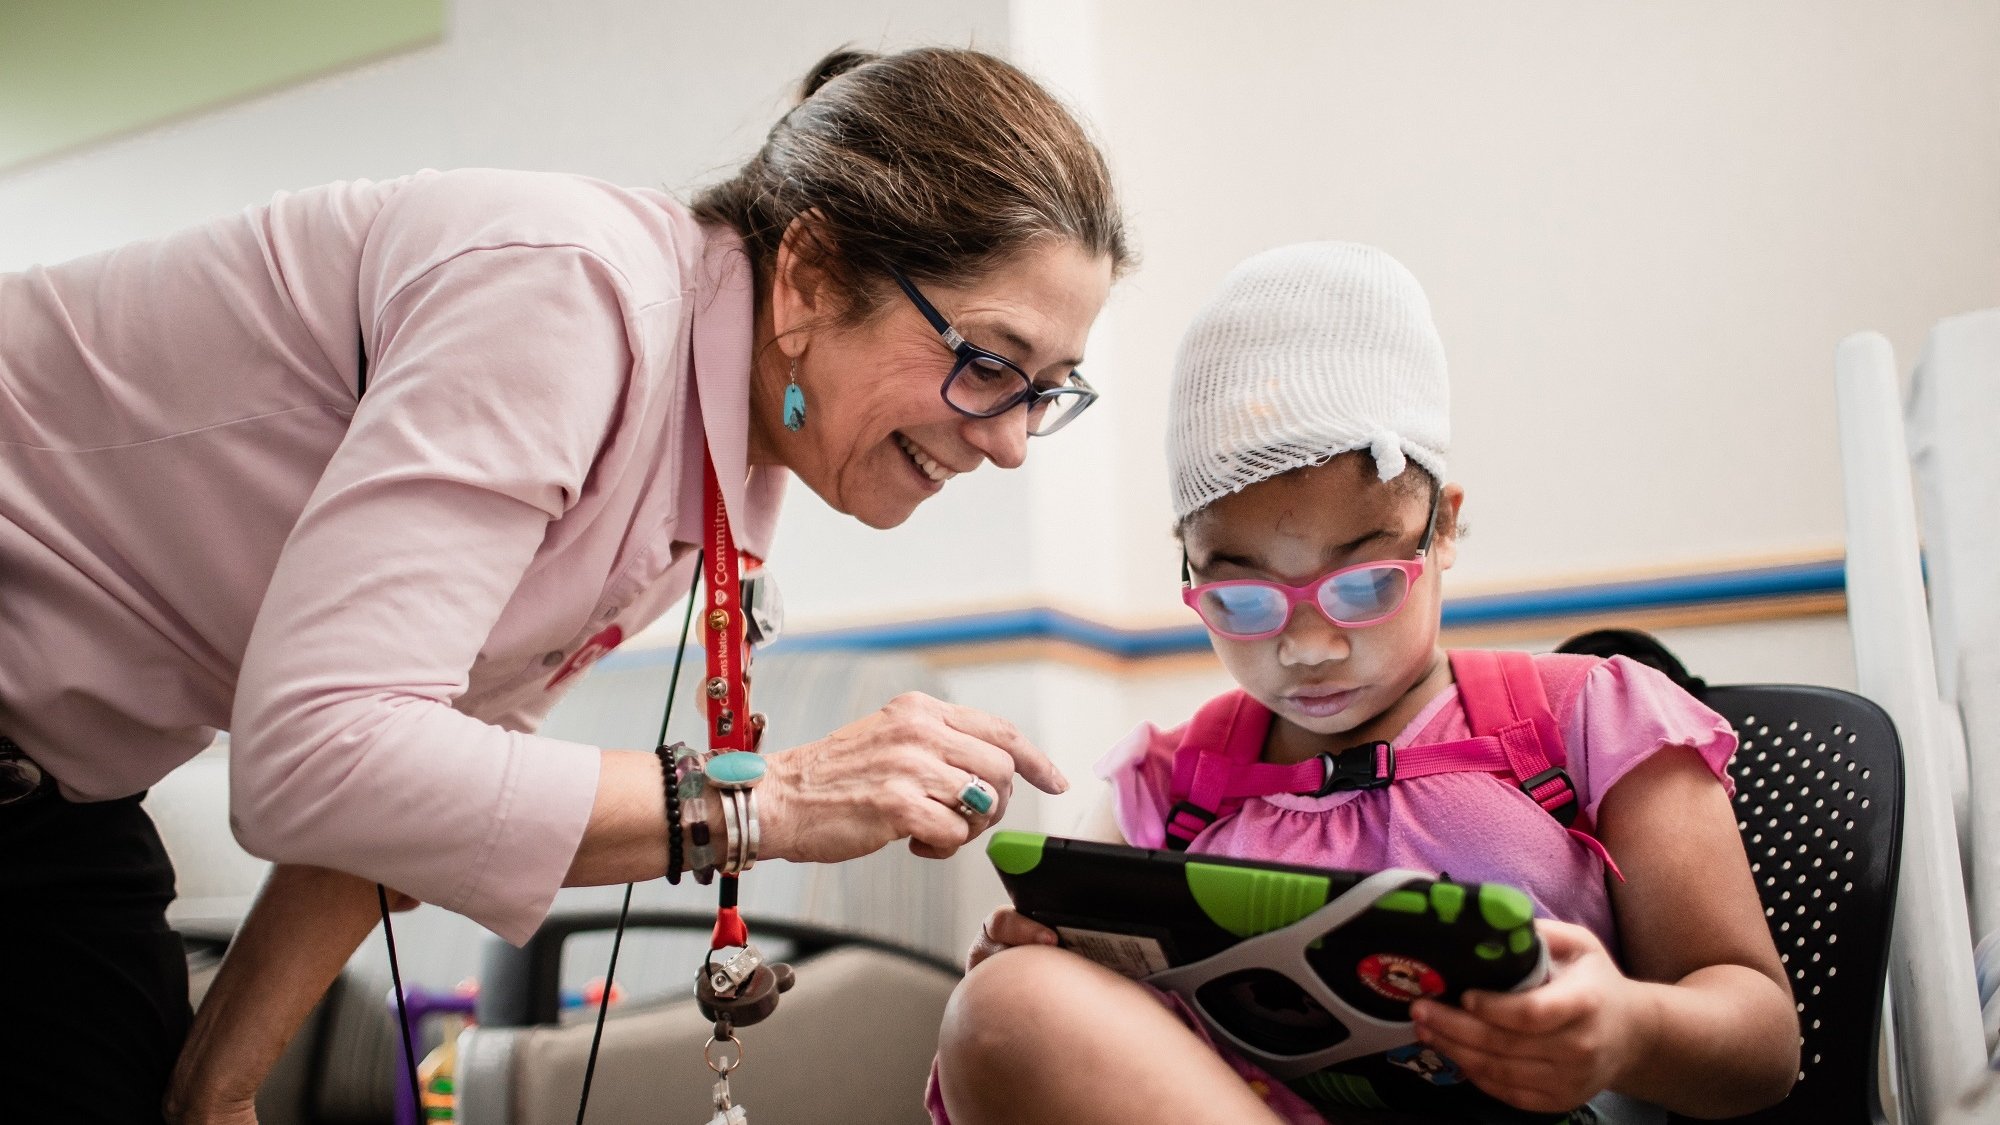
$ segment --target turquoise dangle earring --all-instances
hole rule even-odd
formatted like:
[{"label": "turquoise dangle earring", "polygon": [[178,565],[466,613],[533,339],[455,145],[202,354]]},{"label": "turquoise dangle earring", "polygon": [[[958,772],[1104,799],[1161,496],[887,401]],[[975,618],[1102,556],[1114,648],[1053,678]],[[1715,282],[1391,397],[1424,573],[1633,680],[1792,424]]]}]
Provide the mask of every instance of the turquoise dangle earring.
[{"label": "turquoise dangle earring", "polygon": [[790,366],[790,379],[783,398],[783,423],[789,431],[796,432],[802,430],[806,422],[807,408],[805,397],[797,381],[798,367],[798,358],[792,358]]}]

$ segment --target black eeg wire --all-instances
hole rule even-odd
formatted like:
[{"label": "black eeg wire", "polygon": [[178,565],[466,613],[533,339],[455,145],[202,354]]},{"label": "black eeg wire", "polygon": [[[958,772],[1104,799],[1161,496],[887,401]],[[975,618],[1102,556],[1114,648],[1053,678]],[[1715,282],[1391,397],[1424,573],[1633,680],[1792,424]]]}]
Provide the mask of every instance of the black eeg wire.
[{"label": "black eeg wire", "polygon": [[[606,1017],[610,1003],[615,970],[625,928],[634,885],[628,882],[625,889],[606,973],[587,1061],[576,1121],[578,1125],[583,1125]],[[694,609],[701,580],[704,552],[697,552],[694,580],[689,590],[683,628],[675,656],[661,724],[655,746],[665,745],[674,699],[676,695]],[[667,783],[672,785],[673,779],[669,776]]]},{"label": "black eeg wire", "polygon": [[[412,1096],[418,1100],[421,1117],[421,1094],[404,993],[385,886],[378,881],[376,885],[395,995],[400,1035]],[[583,1125],[619,953],[634,886],[628,882],[625,889],[606,974],[579,1100],[577,1125]],[[664,745],[683,662],[702,571],[703,552],[697,552],[694,578],[687,597],[688,605],[670,679],[657,745]]]},{"label": "black eeg wire", "polygon": [[417,1101],[421,1118],[421,1089],[418,1083],[417,1068],[411,1037],[412,1031],[407,1012],[385,886],[378,882],[376,886],[381,916],[383,922],[396,1003],[399,1030],[412,1098]]}]

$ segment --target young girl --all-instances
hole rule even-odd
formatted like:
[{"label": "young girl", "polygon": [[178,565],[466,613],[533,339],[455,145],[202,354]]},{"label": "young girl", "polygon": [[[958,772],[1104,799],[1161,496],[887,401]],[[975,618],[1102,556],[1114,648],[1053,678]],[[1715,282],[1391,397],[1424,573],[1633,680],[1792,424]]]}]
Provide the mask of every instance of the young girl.
[{"label": "young girl", "polygon": [[[1399,867],[1518,886],[1531,896],[1552,967],[1548,983],[1518,994],[1468,992],[1461,1007],[1420,999],[1411,1008],[1416,1035],[1448,1081],[1468,1080],[1498,1100],[1485,1120],[1641,1121],[1743,1114],[1781,1099],[1798,1068],[1795,1008],[1739,842],[1725,768],[1736,742],[1725,722],[1652,670],[1626,660],[1544,655],[1533,660],[1567,763],[1567,781],[1497,772],[1439,772],[1323,797],[1272,794],[1193,816],[1180,813],[1174,761],[1184,733],[1141,726],[1099,768],[1112,786],[1099,838],[1220,855],[1365,870]],[[1454,563],[1462,487],[1444,483],[1448,396],[1442,348],[1416,279],[1381,251],[1347,244],[1307,244],[1266,252],[1238,266],[1193,324],[1179,354],[1170,411],[1170,464],[1191,604],[1209,627],[1214,649],[1267,730],[1260,759],[1283,765],[1379,740],[1401,749],[1473,737],[1452,662],[1440,646],[1440,574]],[[1212,1042],[1182,1002],[1056,947],[1055,934],[1007,908],[988,919],[947,1015],[929,1101],[935,1120],[955,1122],[1286,1122],[1411,1120],[1385,1111],[1312,1101]]]}]

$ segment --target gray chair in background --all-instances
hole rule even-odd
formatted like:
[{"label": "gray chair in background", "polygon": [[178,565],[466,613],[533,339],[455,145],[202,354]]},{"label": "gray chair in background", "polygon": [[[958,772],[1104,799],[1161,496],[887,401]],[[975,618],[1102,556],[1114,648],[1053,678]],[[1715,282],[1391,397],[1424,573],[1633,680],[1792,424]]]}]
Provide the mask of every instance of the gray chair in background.
[{"label": "gray chair in background", "polygon": [[[741,1030],[745,1065],[732,1077],[731,1092],[758,1120],[826,1125],[921,1125],[929,1120],[921,1099],[946,1002],[960,975],[952,963],[887,943],[808,925],[752,919],[760,948],[795,965],[798,980],[769,1020]],[[456,1119],[463,1125],[552,1125],[574,1121],[595,1027],[592,1008],[563,1019],[558,1002],[563,946],[573,934],[610,929],[617,915],[611,912],[553,919],[523,949],[490,942],[482,983],[478,1024],[460,1035]],[[715,1078],[702,1061],[710,1028],[684,987],[676,999],[613,1008],[605,1022],[589,1103],[589,1120],[600,1125],[705,1119]],[[692,957],[680,964],[691,976],[713,917],[709,912],[647,912],[627,920],[628,931],[671,930],[690,936]]]}]

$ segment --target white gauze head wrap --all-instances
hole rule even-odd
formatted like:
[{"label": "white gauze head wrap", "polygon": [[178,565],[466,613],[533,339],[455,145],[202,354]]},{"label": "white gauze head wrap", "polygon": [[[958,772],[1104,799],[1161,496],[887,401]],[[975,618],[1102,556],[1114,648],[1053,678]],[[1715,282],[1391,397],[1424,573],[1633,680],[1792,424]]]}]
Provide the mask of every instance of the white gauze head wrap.
[{"label": "white gauze head wrap", "polygon": [[1318,242],[1286,246],[1256,255],[1234,268],[1190,325],[1177,356],[1169,408],[1167,453],[1177,521],[1246,486],[1354,450],[1369,450],[1382,480],[1394,479],[1412,460],[1442,483],[1449,440],[1449,391],[1443,347],[1418,280],[1380,249],[1350,243]]}]

